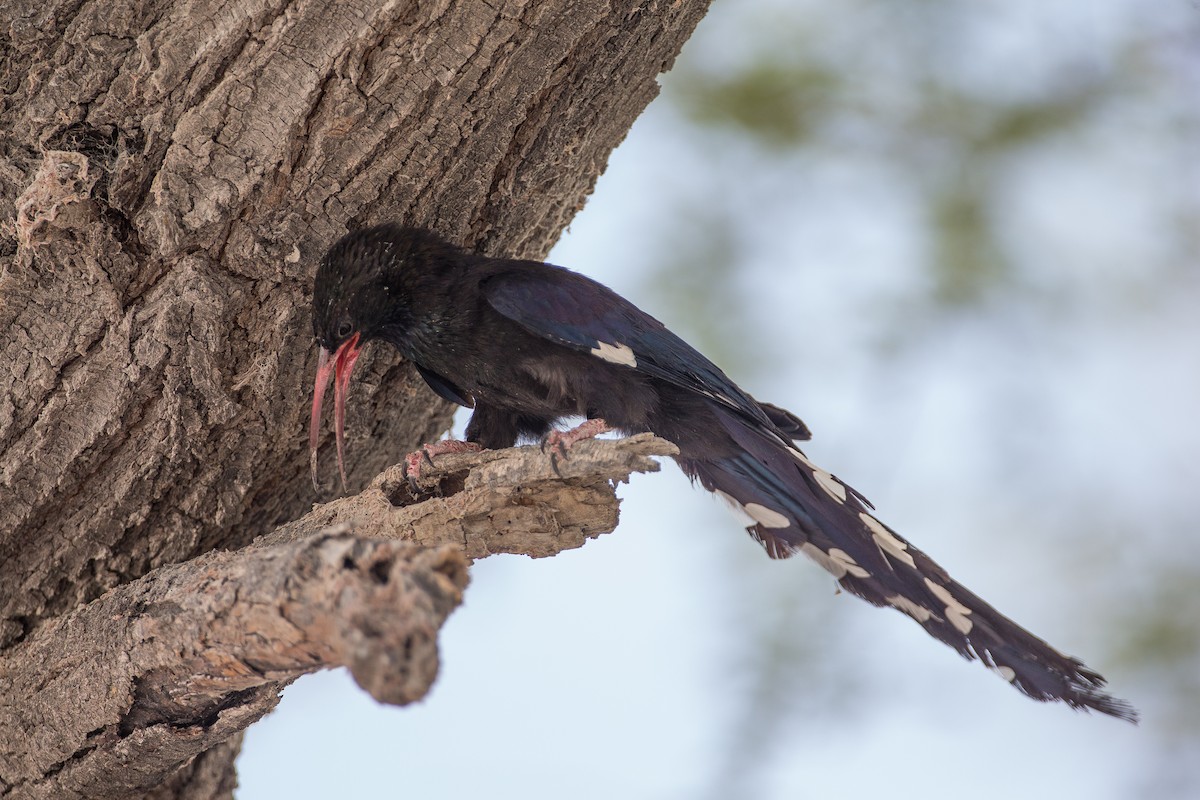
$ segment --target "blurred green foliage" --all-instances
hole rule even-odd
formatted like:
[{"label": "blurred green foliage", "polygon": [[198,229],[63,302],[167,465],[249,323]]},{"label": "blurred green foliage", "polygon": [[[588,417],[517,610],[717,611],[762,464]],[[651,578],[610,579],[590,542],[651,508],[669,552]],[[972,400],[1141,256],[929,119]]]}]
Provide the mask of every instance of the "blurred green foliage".
[{"label": "blurred green foliage", "polygon": [[762,365],[757,352],[747,345],[745,336],[741,334],[747,324],[744,311],[751,306],[748,301],[736,301],[742,293],[738,273],[730,267],[738,263],[738,250],[734,228],[709,208],[682,200],[672,217],[676,224],[664,231],[657,249],[664,267],[649,274],[647,281],[649,290],[669,301],[665,305],[675,318],[668,320],[668,327],[686,333],[686,339],[718,363],[733,364],[748,373]]},{"label": "blurred green foliage", "polygon": [[768,55],[731,74],[714,76],[687,70],[686,61],[681,74],[674,76],[670,98],[681,106],[694,123],[701,126],[730,127],[768,147],[777,148],[797,147],[810,140],[833,106],[837,104],[841,90],[836,73],[816,65],[783,61]]},{"label": "blurred green foliage", "polygon": [[[926,211],[931,310],[970,309],[1020,279],[999,226],[1007,199],[997,192],[998,178],[1018,160],[1056,142],[1072,141],[1117,118],[1121,124],[1181,125],[1182,120],[1155,119],[1164,110],[1148,99],[1162,95],[1155,87],[1178,84],[1179,77],[1162,74],[1169,64],[1146,56],[1165,43],[1157,27],[1134,28],[1091,63],[1069,54],[1030,54],[1030,60],[1046,64],[1021,91],[997,90],[983,75],[968,80],[947,65],[957,26],[973,16],[967,8],[947,0],[929,0],[919,12],[901,13],[876,0],[848,3],[843,12],[811,3],[801,10],[771,3],[747,11],[740,36],[720,35],[721,46],[743,56],[714,59],[703,56],[705,43],[687,50],[665,84],[665,96],[696,128],[699,138],[708,133],[733,134],[740,145],[760,149],[763,158],[839,153],[869,161],[881,160],[907,173],[906,180],[920,192]],[[832,39],[859,33],[863,39],[843,48],[819,46],[826,28]],[[726,207],[725,226],[734,227],[738,210]],[[942,30],[935,24],[940,11],[949,19]],[[1194,125],[1200,115],[1184,112],[1183,116]],[[718,167],[715,181],[729,180]],[[709,212],[720,217],[720,205]]]}]

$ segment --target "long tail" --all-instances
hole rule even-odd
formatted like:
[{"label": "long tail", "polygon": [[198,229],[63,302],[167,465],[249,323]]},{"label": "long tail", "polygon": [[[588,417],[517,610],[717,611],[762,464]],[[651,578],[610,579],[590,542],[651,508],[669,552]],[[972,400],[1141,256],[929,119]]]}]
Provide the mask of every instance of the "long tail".
[{"label": "long tail", "polygon": [[1106,680],[1078,660],[1061,653],[1002,614],[953,579],[939,565],[869,513],[874,509],[859,493],[809,461],[798,449],[773,432],[756,427],[721,407],[716,409],[721,424],[742,449],[738,455],[718,460],[701,460],[682,452],[678,460],[685,473],[748,514],[754,522],[746,529],[776,559],[802,552],[832,574],[843,588],[877,606],[896,608],[914,619],[930,634],[969,660],[977,658],[1031,698],[1041,701],[1059,700],[1074,708],[1094,710],[1136,723],[1138,713],[1127,703],[1100,691]]}]

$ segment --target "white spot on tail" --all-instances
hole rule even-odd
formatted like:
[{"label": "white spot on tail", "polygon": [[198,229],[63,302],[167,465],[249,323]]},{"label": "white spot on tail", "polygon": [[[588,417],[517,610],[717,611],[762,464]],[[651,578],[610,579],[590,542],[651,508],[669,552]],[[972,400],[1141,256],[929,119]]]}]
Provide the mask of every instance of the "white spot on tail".
[{"label": "white spot on tail", "polygon": [[867,570],[858,565],[856,561],[848,554],[843,550],[836,548],[831,548],[829,552],[830,558],[843,565],[846,571],[851,575],[858,578],[869,578],[870,574]]},{"label": "white spot on tail", "polygon": [[608,362],[633,367],[638,366],[634,353],[628,346],[621,344],[611,344],[603,342],[599,342],[598,346],[592,349],[591,353]]},{"label": "white spot on tail", "polygon": [[828,472],[819,468],[813,468],[814,475],[817,481],[824,490],[832,497],[839,502],[844,503],[846,499],[846,487],[841,483]]},{"label": "white spot on tail", "polygon": [[1007,666],[999,665],[993,668],[995,672],[1001,676],[1006,681],[1010,683],[1014,681],[1016,676],[1015,670]]},{"label": "white spot on tail", "polygon": [[891,605],[909,615],[919,622],[923,623],[932,617],[932,611],[900,595],[896,595],[885,598]]},{"label": "white spot on tail", "polygon": [[840,580],[846,573],[845,567],[832,559],[823,551],[814,545],[806,542],[799,548],[803,553],[836,578]]},{"label": "white spot on tail", "polygon": [[811,543],[805,543],[799,548],[802,552],[836,578],[841,579],[847,574],[860,578],[870,578],[870,573],[857,564],[851,556],[841,549],[833,548],[827,553]]},{"label": "white spot on tail", "polygon": [[972,613],[970,609],[954,598],[946,588],[926,578],[925,583],[933,595],[946,604],[945,612],[947,620],[960,632],[965,635],[969,633],[973,626],[973,622],[967,617]]},{"label": "white spot on tail", "polygon": [[786,528],[790,526],[790,521],[786,516],[779,512],[757,503],[749,503],[744,506],[746,512],[764,527],[773,529]]},{"label": "white spot on tail", "polygon": [[846,487],[842,484],[828,472],[818,467],[797,448],[788,446],[788,450],[792,456],[811,470],[819,485],[832,497],[839,502],[845,503],[847,494]]},{"label": "white spot on tail", "polygon": [[799,449],[789,446],[788,448],[792,456],[802,463],[814,470],[818,469]]},{"label": "white spot on tail", "polygon": [[870,531],[878,547],[886,554],[901,562],[905,563],[909,566],[915,568],[915,563],[912,555],[907,552],[907,544],[900,540],[880,522],[866,512],[861,512],[859,516]]}]

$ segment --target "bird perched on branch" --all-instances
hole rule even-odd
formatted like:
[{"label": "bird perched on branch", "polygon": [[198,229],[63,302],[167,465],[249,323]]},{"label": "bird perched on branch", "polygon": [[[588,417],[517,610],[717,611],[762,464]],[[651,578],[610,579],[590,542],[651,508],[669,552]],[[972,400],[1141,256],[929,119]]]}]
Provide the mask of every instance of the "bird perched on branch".
[{"label": "bird perched on branch", "polygon": [[[344,405],[351,372],[363,346],[372,339],[387,342],[413,363],[433,391],[448,401],[474,409],[463,442],[439,442],[407,457],[410,471],[420,470],[421,459],[456,450],[510,447],[523,437],[539,437],[563,455],[574,441],[612,429],[624,434],[652,432],[678,446],[677,462],[685,474],[745,513],[753,523],[746,529],[774,559],[803,553],[833,575],[844,589],[877,606],[896,608],[967,659],[977,658],[1029,697],[1137,721],[1131,706],[1103,692],[1104,679],[1075,658],[1066,656],[1004,616],[952,578],[939,565],[874,516],[872,506],[852,487],[811,462],[794,444],[809,438],[807,427],[789,412],[754,399],[707,359],[656,320],[601,284],[562,268],[538,262],[488,257],[466,251],[425,230],[388,224],[353,232],[334,244],[319,265],[315,280],[313,326],[320,349],[310,432],[314,485],[322,398],[331,376],[335,387],[335,424],[339,469],[344,483],[343,431]],[[587,419],[579,428],[561,434],[554,423],[574,415]]]}]

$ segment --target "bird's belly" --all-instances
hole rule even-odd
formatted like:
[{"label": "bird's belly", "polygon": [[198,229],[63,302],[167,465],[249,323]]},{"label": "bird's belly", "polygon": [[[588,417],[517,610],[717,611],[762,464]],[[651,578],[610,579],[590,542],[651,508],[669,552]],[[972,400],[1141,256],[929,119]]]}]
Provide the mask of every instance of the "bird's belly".
[{"label": "bird's belly", "polygon": [[645,376],[628,367],[606,364],[586,354],[564,352],[551,355],[512,360],[502,368],[479,376],[473,391],[477,400],[524,415],[550,420],[573,416],[602,418],[615,428],[628,431],[645,431],[649,411],[656,402],[657,395]]}]

